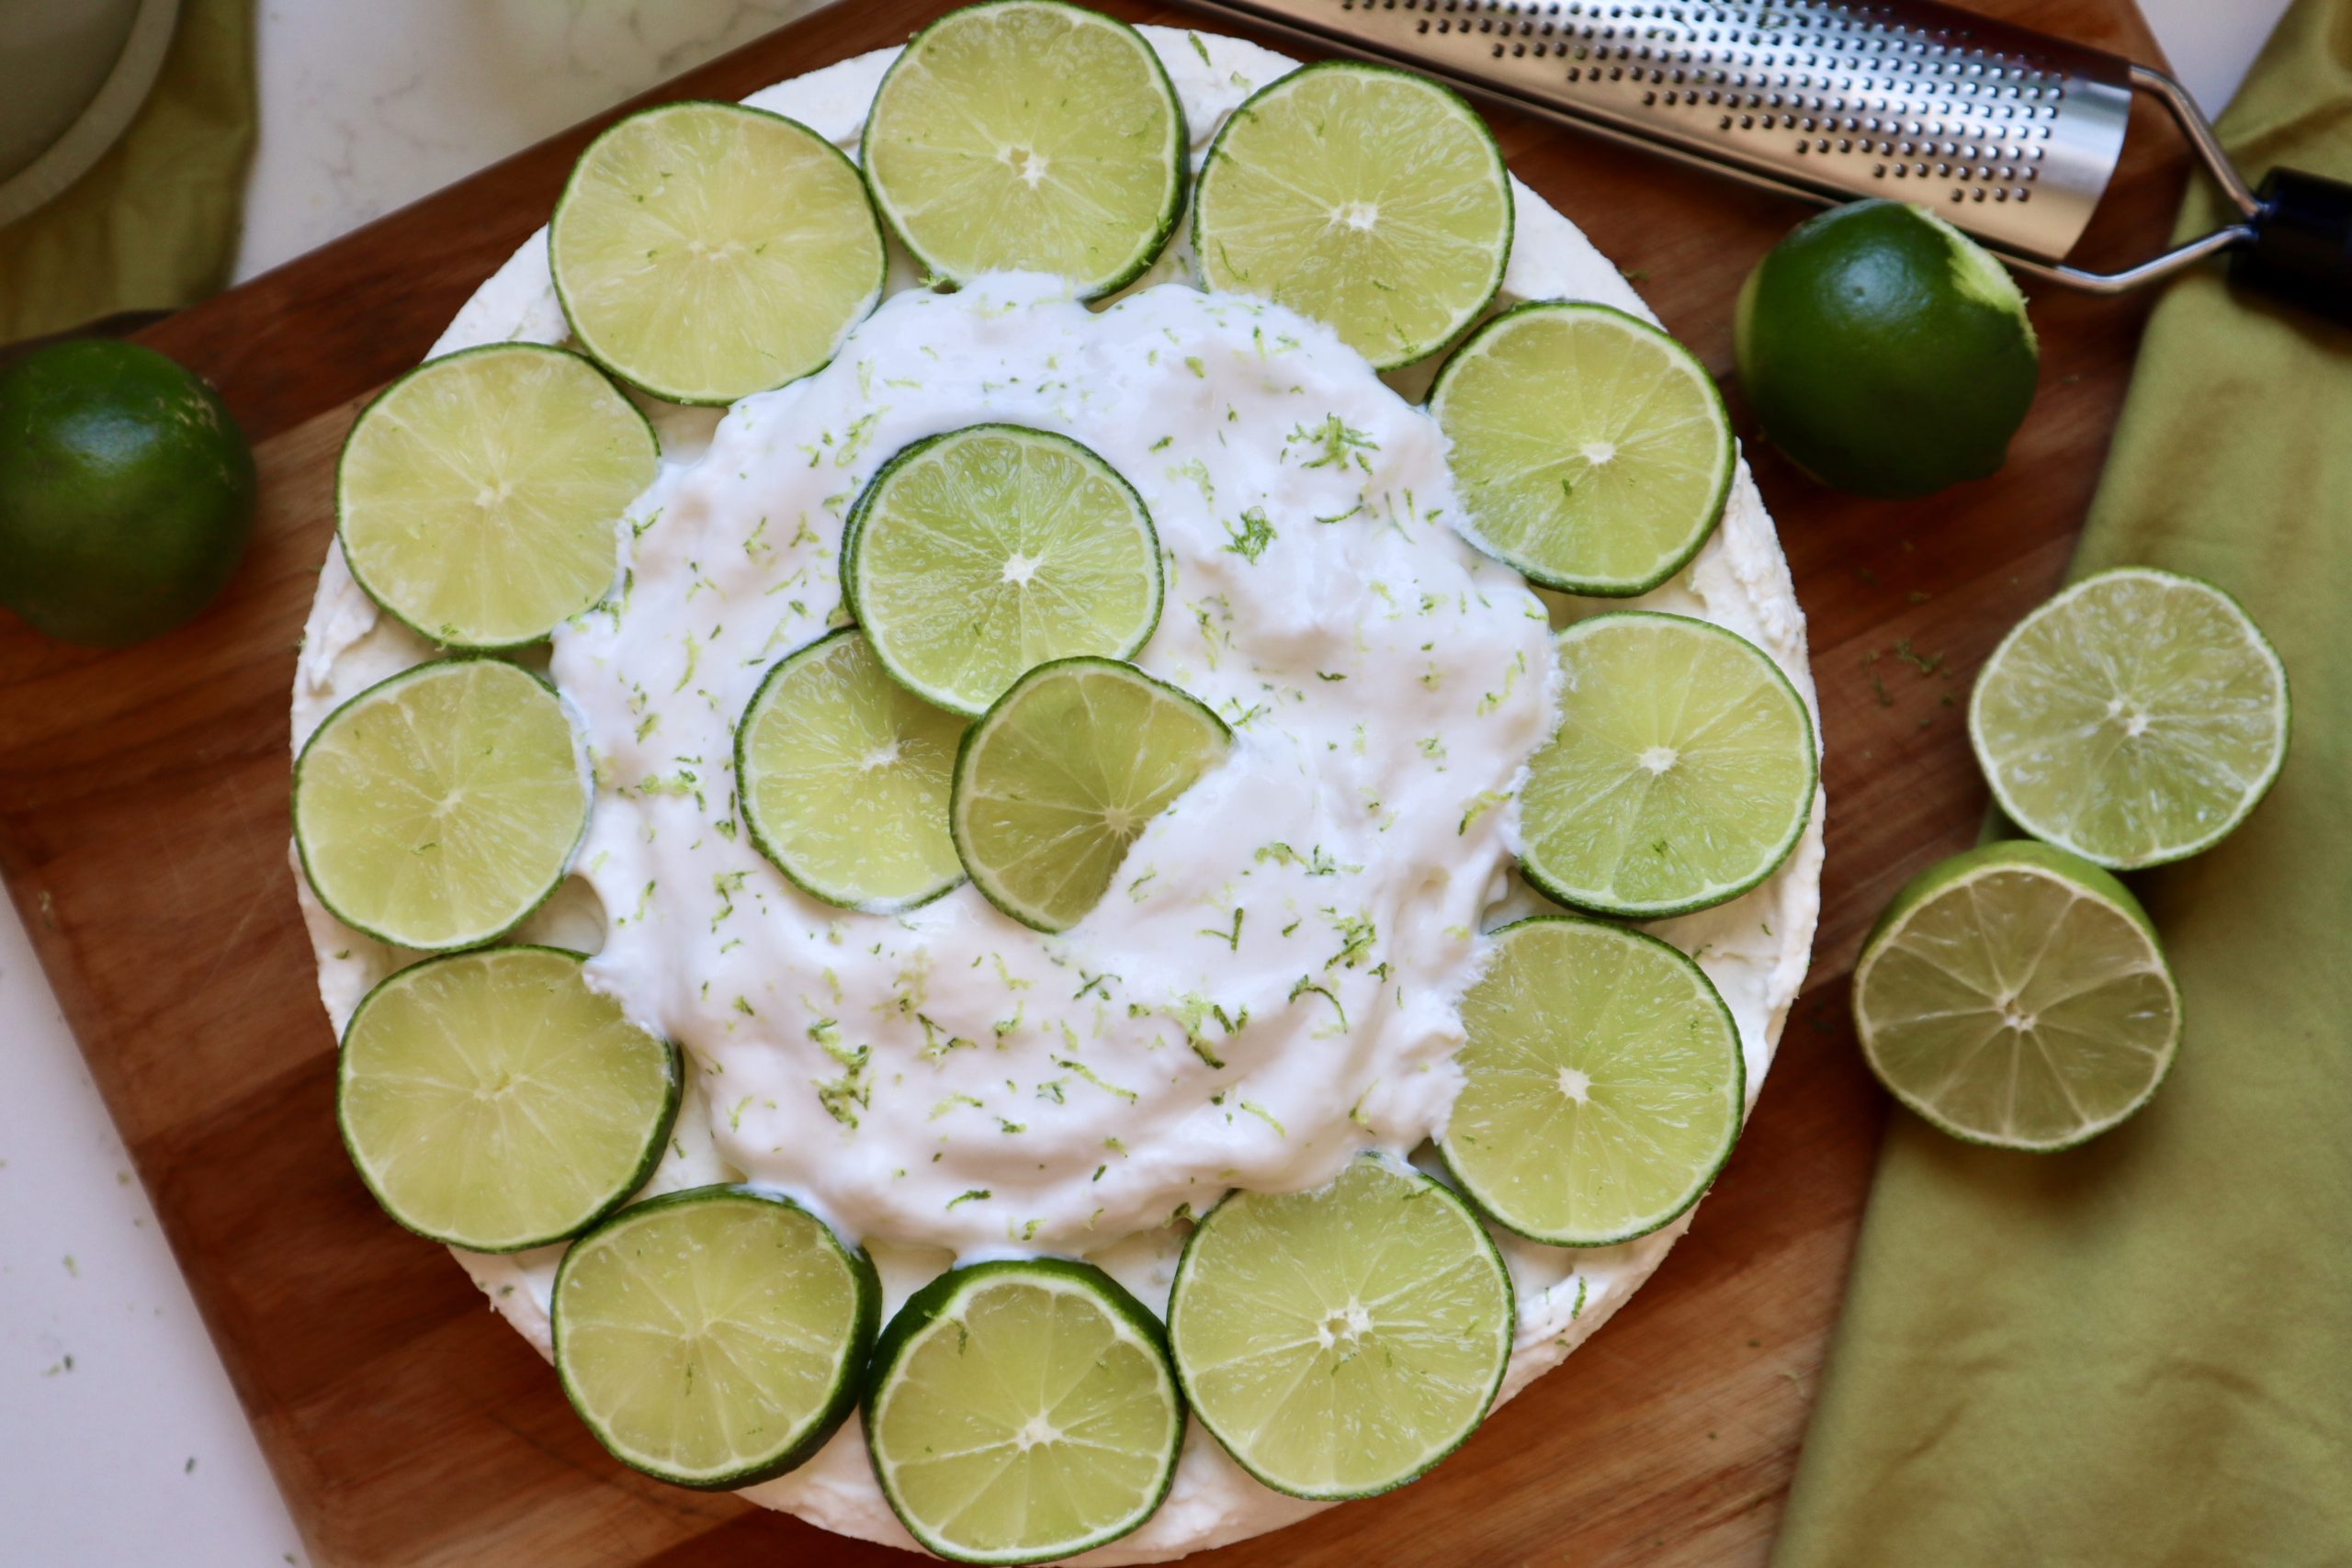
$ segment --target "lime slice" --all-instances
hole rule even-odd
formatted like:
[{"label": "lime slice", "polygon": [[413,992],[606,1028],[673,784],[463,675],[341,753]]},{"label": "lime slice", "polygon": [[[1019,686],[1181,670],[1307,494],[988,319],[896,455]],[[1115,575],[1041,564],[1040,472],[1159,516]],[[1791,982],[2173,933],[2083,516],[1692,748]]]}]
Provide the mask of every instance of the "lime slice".
[{"label": "lime slice", "polygon": [[1061,931],[1078,923],[1104,895],[1133,842],[1149,824],[1225,756],[1232,739],[1227,725],[1195,698],[1132,667],[1100,658],[1073,658],[1041,666],[1022,677],[967,734],[957,760],[949,817],[956,852],[977,887],[1002,912],[1041,931]]},{"label": "lime slice", "polygon": [[1545,302],[1518,306],[1485,324],[1448,359],[1432,386],[1428,406],[1451,445],[1449,459],[1464,510],[1455,525],[1471,543],[1546,587],[1582,594],[1622,597],[1644,593],[1666,581],[1698,552],[1721,518],[1736,468],[1736,444],[1717,387],[1700,361],[1665,333],[1623,311],[1597,304]]},{"label": "lime slice", "polygon": [[570,720],[550,684],[510,663],[485,657],[429,661],[370,687],[332,713],[303,747],[293,772],[292,808],[298,852],[311,888],[328,910],[348,926],[396,946],[432,951],[480,945],[505,933],[537,908],[560,883],[586,826],[590,793]]},{"label": "lime slice", "polygon": [[1186,1395],[1203,1424],[1252,1476],[1281,1492],[1315,1500],[1367,1496],[1415,1481],[1457,1448],[1486,1416],[1509,1362],[1516,1321],[1512,1288],[1498,1249],[1466,1206],[1443,1184],[1380,1156],[1363,1156],[1321,1190],[1288,1194],[1232,1193],[1212,1210],[1187,1242],[1170,1291],[1170,1339]]},{"label": "lime slice", "polygon": [[1445,1160],[1472,1202],[1497,1223],[1533,1240],[1560,1246],[1608,1246],[1654,1232],[1695,1204],[1729,1156],[1744,1115],[1745,1071],[1737,1028],[1713,986],[1689,956],[1654,937],[1611,924],[1566,917],[1535,917],[1493,932],[1493,959],[1461,1003],[1466,1042],[1454,1059],[1464,1078],[1442,1139]]},{"label": "lime slice", "polygon": [[549,227],[549,260],[559,298],[579,345],[615,374],[657,397],[686,403],[723,403],[805,377],[831,359],[849,332],[879,300],[887,261],[881,231],[855,166],[826,139],[794,120],[741,105],[688,100],[646,109],[607,129],[583,152],[557,204]]},{"label": "lime slice", "polygon": [[2284,766],[2290,707],[2285,671],[2276,652],[2236,601],[2206,581],[2145,568],[2123,568],[2087,577],[2030,614],[1996,648],[1978,679],[1968,711],[1972,743],[2001,808],[2027,833],[2113,869],[2136,869],[2186,858],[2213,846],[2250,815]]},{"label": "lime slice", "polygon": [[602,599],[616,578],[616,521],[656,475],[656,439],[645,416],[593,366],[575,355],[537,344],[499,344],[450,355],[409,372],[367,407],[345,440],[337,473],[337,535],[353,576],[381,607],[431,640],[454,648],[505,648],[535,640]]},{"label": "lime slice", "polygon": [[1619,612],[1589,617],[1556,634],[1554,652],[1562,675],[1562,724],[1531,762],[1521,809],[1521,871],[1533,886],[1558,902],[1600,913],[1644,919],[1684,913],[1727,900],[1758,885],[1787,859],[1810,820],[1818,767],[1813,724],[1804,703],[1770,658],[1735,634],[1696,619],[1647,612]]},{"label": "lime slice", "polygon": [[984,423],[918,443],[889,459],[861,496],[845,528],[842,576],[853,610],[889,673],[926,701],[974,717],[986,710],[1023,672],[1051,660],[1084,654],[1124,660],[1144,646],[1158,624],[1163,592],[1159,544],[1144,503],[1124,479],[1091,450],[1064,437],[1012,425]]},{"label": "lime slice", "polygon": [[961,284],[989,271],[1039,271],[1068,278],[1082,299],[1110,293],[1142,274],[1165,246],[1182,208],[1188,136],[1179,100],[1155,52],[1133,28],[1096,12],[1046,0],[1000,0],[951,12],[917,33],[885,75],[865,122],[861,156],[876,204],[910,252],[933,279]]},{"label": "lime slice", "polygon": [[1450,344],[1484,310],[1500,286],[1512,243],[1513,212],[1509,174],[1490,131],[1464,98],[1426,78],[1363,62],[1328,62],[1299,69],[1261,90],[1232,113],[1205,154],[1195,200],[1193,242],[1205,287],[1272,299],[1329,325],[1377,369],[1392,369],[1425,357]]},{"label": "lime slice", "polygon": [[780,660],[757,690],[737,730],[737,770],[745,818],[753,842],[796,885],[824,902],[881,913],[897,912],[933,899],[965,880],[947,826],[952,771],[966,722],[914,697],[888,677],[861,632],[842,627]]},{"label": "lime slice", "polygon": [[737,1488],[783,1473],[812,1458],[854,1407],[879,1317],[881,1287],[865,1250],[846,1248],[824,1224],[785,1198],[741,1186],[711,1186],[679,1191],[627,1208],[574,1244],[563,1257],[550,1299],[554,1358],[566,1394],[597,1439],[620,1461],[667,1482],[698,1489]]},{"label": "lime slice", "polygon": [[2149,1100],[2172,1062],[2180,1032],[2181,1002],[2152,924],[2132,895],[2110,874],[2065,851],[2025,840],[1987,844],[1928,868],[1904,886],[1865,939],[1852,983],[1854,1017],[1865,1057],[1889,1091],[1928,1122],[1961,1139],[2042,1152],[2073,1146],[2120,1123]]},{"label": "lime slice", "polygon": [[922,1547],[945,1559],[978,1563],[1032,1563],[1081,1552],[1128,1534],[1149,1517],[1167,1493],[1182,1447],[1185,1416],[1161,1326],[1136,1299],[1102,1270],[1085,1263],[1040,1258],[987,1262],[952,1270],[914,1293],[892,1319],[876,1344],[863,1418],[875,1475],[890,1506]]},{"label": "lime slice", "polygon": [[672,1047],[627,1021],[616,1003],[585,985],[580,954],[550,948],[513,945],[429,959],[398,971],[369,992],[350,1018],[338,1062],[337,1114],[345,1145],[366,1184],[394,1220],[422,1235],[477,1252],[507,1252],[554,1242],[584,1230],[644,1184],[664,1147],[679,1098],[679,1072]]}]

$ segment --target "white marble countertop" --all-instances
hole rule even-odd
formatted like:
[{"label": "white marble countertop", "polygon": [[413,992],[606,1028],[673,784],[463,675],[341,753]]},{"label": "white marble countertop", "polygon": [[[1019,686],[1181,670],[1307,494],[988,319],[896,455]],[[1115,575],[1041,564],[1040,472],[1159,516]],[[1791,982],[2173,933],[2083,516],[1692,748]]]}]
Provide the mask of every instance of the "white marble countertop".
[{"label": "white marble countertop", "polygon": [[[0,1107],[0,1517],[7,1521],[9,1562],[28,1563],[259,1565],[305,1562],[302,1548],[14,912],[0,908],[0,1029],[16,1077]],[[259,37],[261,127],[237,276],[253,276],[817,6],[814,0],[263,0]],[[2209,110],[2225,101],[2286,0],[2140,0],[2172,61]]]}]

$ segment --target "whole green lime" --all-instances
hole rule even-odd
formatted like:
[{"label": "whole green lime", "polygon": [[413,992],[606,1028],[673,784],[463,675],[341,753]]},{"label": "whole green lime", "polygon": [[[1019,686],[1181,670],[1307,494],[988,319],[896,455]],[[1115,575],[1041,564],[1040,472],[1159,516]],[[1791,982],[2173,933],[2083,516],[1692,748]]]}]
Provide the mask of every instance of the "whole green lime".
[{"label": "whole green lime", "polygon": [[187,622],[212,600],[237,566],[252,533],[256,485],[253,454],[229,412],[209,386],[166,356],[132,344],[83,339],[40,349],[0,369],[0,602],[40,632],[69,642],[114,647],[152,637]]},{"label": "whole green lime", "polygon": [[1742,288],[1734,345],[1746,397],[1770,441],[1815,479],[1842,491],[1879,497],[1916,497],[1996,471],[2033,399],[2039,351],[2023,297],[2007,270],[1989,253],[1931,212],[1909,204],[1874,199],[1836,208],[1800,223],[1758,262]]}]

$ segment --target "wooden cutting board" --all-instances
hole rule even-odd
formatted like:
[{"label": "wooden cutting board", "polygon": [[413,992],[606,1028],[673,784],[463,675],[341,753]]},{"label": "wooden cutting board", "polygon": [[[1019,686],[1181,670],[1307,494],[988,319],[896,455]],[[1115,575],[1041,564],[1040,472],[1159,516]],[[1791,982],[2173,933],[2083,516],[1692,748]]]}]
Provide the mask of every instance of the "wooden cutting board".
[{"label": "wooden cutting board", "polygon": [[[332,1122],[331,1048],[287,863],[288,699],[297,640],[331,527],[331,463],[357,404],[421,355],[464,299],[546,216],[576,152],[608,118],[560,137],[145,333],[143,340],[213,378],[258,448],[264,503],[254,551],[224,600],[192,626],[148,647],[103,654],[50,645],[0,615],[0,865],[316,1561],[322,1564],[904,1562],[739,1502],[659,1486],[611,1463],[571,1415],[549,1372],[440,1251],[385,1222],[347,1168]],[[2098,477],[2145,305],[2035,290],[2043,360],[2040,399],[1998,477],[1912,504],[1843,499],[1811,485],[1757,442],[1732,386],[1729,320],[1744,273],[1802,209],[1500,110],[1490,115],[1513,170],[1588,231],[1727,385],[1808,611],[1827,744],[1829,872],[1815,968],[1751,1127],[1691,1234],[1622,1316],[1423,1483],[1215,1555],[1217,1564],[1758,1562],[1768,1548],[1825,1355],[1884,1109],[1860,1066],[1845,1011],[1847,972],[1860,931],[1903,877],[1972,840],[1984,801],[1960,718],[1970,675],[2002,631],[2055,584]],[[846,0],[651,95],[729,97],[908,36],[940,0]],[[2095,257],[2143,253],[2165,235],[2184,166],[2163,127],[2143,116],[2086,251]],[[2007,17],[2148,62],[2158,57],[2132,0],[1984,0]],[[1118,15],[1185,25],[1174,7],[1110,2]]]}]

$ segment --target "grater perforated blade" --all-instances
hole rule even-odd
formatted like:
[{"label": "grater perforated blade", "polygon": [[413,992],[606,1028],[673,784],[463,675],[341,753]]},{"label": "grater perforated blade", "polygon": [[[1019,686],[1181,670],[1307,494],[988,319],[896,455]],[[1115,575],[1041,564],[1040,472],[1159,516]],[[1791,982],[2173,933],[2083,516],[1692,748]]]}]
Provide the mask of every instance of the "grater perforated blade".
[{"label": "grater perforated blade", "polygon": [[[2344,284],[2352,250],[2352,200],[2336,183],[2290,175],[2326,209],[2315,232],[2266,235],[2270,187],[2259,198],[2236,175],[2186,92],[2160,71],[1927,0],[1186,0],[1192,7],[1245,21],[1335,51],[1415,68],[1476,94],[1786,194],[1830,203],[1879,195],[1926,205],[2027,271],[2100,293],[2130,288],[2232,246],[2249,245],[2298,272],[2298,286]],[[2151,93],[2173,117],[2242,220],[2120,272],[2097,274],[2064,265],[2120,161],[2133,93]]]}]

